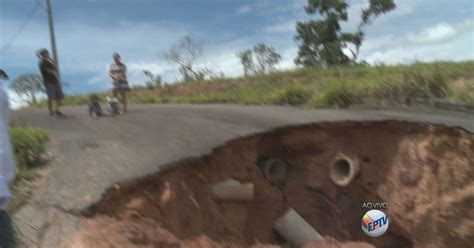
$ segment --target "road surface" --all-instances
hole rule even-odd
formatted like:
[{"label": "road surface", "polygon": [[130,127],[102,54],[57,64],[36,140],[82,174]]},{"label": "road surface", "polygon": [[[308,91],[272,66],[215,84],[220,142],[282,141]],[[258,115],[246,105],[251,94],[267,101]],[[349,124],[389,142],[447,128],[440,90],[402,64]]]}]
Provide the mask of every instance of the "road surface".
[{"label": "road surface", "polygon": [[397,120],[416,121],[462,127],[474,133],[474,114],[441,112],[433,113],[422,113],[398,111],[350,110],[307,110],[288,107],[263,106],[215,105],[132,105],[128,114],[123,116],[93,120],[86,114],[86,107],[66,107],[63,112],[70,117],[63,120],[55,120],[48,116],[45,109],[32,109],[17,111],[13,115],[15,121],[47,129],[51,137],[50,148],[55,157],[47,168],[46,173],[30,202],[15,214],[15,222],[21,233],[20,237],[25,247],[62,247],[60,243],[82,228],[81,218],[77,213],[100,199],[105,190],[118,182],[139,177],[151,173],[159,171],[160,167],[171,162],[208,153],[215,147],[235,138],[283,126],[326,121],[361,120]]}]

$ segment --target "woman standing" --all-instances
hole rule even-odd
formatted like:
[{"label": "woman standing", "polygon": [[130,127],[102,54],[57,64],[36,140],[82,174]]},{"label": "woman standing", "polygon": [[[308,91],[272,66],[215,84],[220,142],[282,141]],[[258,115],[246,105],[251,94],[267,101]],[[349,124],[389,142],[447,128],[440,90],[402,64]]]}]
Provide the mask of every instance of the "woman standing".
[{"label": "woman standing", "polygon": [[8,97],[5,90],[4,91],[2,80],[8,79],[6,73],[0,69],[0,248],[10,248],[14,246],[13,239],[13,230],[10,218],[6,211],[6,208],[11,197],[10,190],[10,185],[15,175],[13,153],[8,133],[9,123],[9,110]]},{"label": "woman standing", "polygon": [[119,98],[123,106],[123,113],[127,112],[127,94],[130,90],[126,75],[127,71],[126,65],[122,63],[120,55],[118,53],[114,53],[113,56],[114,63],[111,64],[109,68],[109,75],[113,81],[113,93],[115,97]]}]

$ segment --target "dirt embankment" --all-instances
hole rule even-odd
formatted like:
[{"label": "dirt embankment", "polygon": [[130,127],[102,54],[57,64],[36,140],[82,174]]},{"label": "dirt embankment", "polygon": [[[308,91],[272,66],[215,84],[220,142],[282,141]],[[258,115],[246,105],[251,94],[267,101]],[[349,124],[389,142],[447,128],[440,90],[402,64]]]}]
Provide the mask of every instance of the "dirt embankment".
[{"label": "dirt embankment", "polygon": [[[273,230],[274,223],[289,207],[293,208],[312,226],[327,239],[322,243],[315,243],[307,247],[417,247],[466,247],[474,242],[474,182],[474,135],[463,130],[422,124],[393,122],[376,122],[372,123],[352,123],[322,124],[280,129],[267,133],[235,140],[217,149],[210,155],[178,163],[155,175],[119,185],[109,190],[102,201],[88,210],[85,232],[71,242],[77,247],[172,247],[267,247],[285,245],[285,240]],[[360,222],[365,210],[361,207],[363,202],[389,202],[388,214],[391,222],[387,233],[379,238],[369,238],[360,229]],[[229,178],[253,183],[255,190],[254,200],[247,202],[235,202],[217,201],[212,197],[209,186]],[[330,161],[341,152],[357,157],[361,166],[361,174],[348,186],[343,188],[335,185],[328,176]],[[283,183],[270,184],[256,165],[262,158],[281,158],[288,166],[287,177]]]}]

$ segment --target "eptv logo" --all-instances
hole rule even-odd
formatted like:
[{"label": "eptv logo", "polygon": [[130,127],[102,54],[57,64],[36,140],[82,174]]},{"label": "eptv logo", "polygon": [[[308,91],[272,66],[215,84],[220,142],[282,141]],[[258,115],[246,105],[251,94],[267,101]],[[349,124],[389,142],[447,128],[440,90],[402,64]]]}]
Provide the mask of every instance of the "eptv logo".
[{"label": "eptv logo", "polygon": [[370,210],[362,217],[361,226],[362,231],[366,234],[371,237],[379,237],[383,235],[388,229],[389,223],[389,219],[387,215],[383,212],[379,210],[373,209],[375,210]]}]

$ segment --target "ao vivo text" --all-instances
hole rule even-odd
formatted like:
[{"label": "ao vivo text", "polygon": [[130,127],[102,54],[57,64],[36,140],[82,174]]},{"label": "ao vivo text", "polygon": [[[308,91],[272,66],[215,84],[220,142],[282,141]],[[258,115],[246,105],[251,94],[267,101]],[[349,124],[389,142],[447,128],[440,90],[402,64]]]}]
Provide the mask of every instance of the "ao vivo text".
[{"label": "ao vivo text", "polygon": [[365,202],[362,204],[362,208],[365,209],[388,209],[389,205],[388,203],[380,202]]}]

